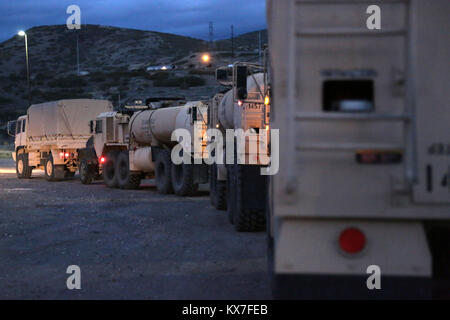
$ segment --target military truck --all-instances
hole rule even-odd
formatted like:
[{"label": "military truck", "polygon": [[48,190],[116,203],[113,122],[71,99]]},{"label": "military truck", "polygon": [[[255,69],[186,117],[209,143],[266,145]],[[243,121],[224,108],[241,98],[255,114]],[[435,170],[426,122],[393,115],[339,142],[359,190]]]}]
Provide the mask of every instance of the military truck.
[{"label": "military truck", "polygon": [[12,155],[15,162],[18,179],[31,179],[33,169],[44,169],[46,180],[53,181],[73,177],[78,168],[78,150],[86,147],[86,143],[90,137],[89,120],[99,113],[113,110],[110,101],[87,99],[75,99],[73,100],[62,100],[31,105],[28,110],[26,115],[20,117],[16,120],[8,123],[8,134],[15,137],[15,149]]},{"label": "military truck", "polygon": [[[261,65],[243,62],[237,62],[230,66],[219,68],[216,72],[217,82],[230,89],[224,93],[220,93],[214,96],[209,105],[209,128],[219,130],[224,138],[223,145],[222,160],[211,166],[210,177],[210,196],[212,205],[221,210],[227,209],[228,218],[237,231],[259,231],[264,230],[265,224],[266,188],[267,176],[261,174],[261,168],[267,166],[268,162],[262,159],[270,156],[269,143],[269,116],[270,112],[269,93],[266,68]],[[236,134],[239,130],[245,132],[241,140]],[[227,135],[227,131],[231,131],[231,138]],[[257,147],[252,149],[251,144]],[[239,147],[241,142],[244,147]]]},{"label": "military truck", "polygon": [[[102,176],[106,185],[113,188],[134,189],[139,188],[142,178],[154,178],[158,192],[165,194],[172,193],[182,196],[192,195],[196,193],[199,184],[208,182],[208,167],[203,161],[206,144],[207,104],[201,101],[188,102],[181,105],[173,105],[176,101],[150,102],[143,110],[133,111],[119,111],[99,113],[91,123],[92,137],[87,148],[82,150],[80,160],[80,178],[82,183],[87,184],[91,183],[98,175]],[[171,157],[172,150],[179,142],[171,138],[175,129],[186,129],[193,138],[191,142],[192,146],[189,156],[191,163],[173,164]],[[198,140],[194,147],[194,139]]]},{"label": "military truck", "polygon": [[[268,241],[275,297],[289,297],[323,298],[430,297],[431,283],[445,285],[444,279],[450,279],[450,228],[450,131],[449,91],[444,86],[449,83],[448,62],[450,47],[448,40],[450,2],[445,0],[427,1],[308,1],[296,0],[282,1],[268,0],[267,5],[269,29],[269,42],[273,79],[271,126],[280,130],[280,172],[270,180],[270,195]],[[366,22],[375,9],[368,6],[375,5],[381,10],[381,29],[368,28]]]}]

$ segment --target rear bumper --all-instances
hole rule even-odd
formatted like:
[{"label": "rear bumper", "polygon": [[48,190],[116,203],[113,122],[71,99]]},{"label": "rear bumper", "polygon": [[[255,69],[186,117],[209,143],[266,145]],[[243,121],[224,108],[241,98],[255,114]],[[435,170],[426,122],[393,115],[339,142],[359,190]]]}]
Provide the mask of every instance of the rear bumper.
[{"label": "rear bumper", "polygon": [[432,283],[431,278],[420,277],[381,276],[381,289],[376,289],[368,290],[366,282],[369,275],[321,275],[278,274],[272,277],[273,294],[275,299],[361,299],[432,299]]}]

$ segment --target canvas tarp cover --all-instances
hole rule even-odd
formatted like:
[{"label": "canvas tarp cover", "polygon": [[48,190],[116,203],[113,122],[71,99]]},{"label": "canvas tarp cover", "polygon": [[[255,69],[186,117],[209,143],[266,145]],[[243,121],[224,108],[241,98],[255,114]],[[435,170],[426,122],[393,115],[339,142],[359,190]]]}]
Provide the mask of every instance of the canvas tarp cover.
[{"label": "canvas tarp cover", "polygon": [[90,135],[89,121],[95,119],[97,115],[103,112],[112,111],[113,108],[110,102],[106,100],[82,99],[75,99],[73,100],[62,100],[33,105],[28,110],[28,137],[33,140],[37,138],[56,138],[60,137],[75,138]]}]

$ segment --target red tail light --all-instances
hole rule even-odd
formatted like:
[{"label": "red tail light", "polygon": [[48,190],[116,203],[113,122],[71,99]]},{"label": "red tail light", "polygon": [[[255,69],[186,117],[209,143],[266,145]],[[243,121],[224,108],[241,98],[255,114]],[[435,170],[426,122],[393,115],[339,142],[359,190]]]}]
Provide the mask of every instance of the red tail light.
[{"label": "red tail light", "polygon": [[65,153],[64,155],[66,159],[69,158],[70,154],[69,153]]},{"label": "red tail light", "polygon": [[99,163],[103,163],[102,164],[106,162],[106,158],[102,156],[103,157],[100,157],[99,161],[101,162]]},{"label": "red tail light", "polygon": [[347,228],[340,233],[339,240],[339,244],[341,249],[347,253],[354,254],[359,252],[363,250],[366,244],[366,238],[363,232],[356,228]]},{"label": "red tail light", "polygon": [[61,152],[59,153],[60,159],[64,159],[64,152]]}]

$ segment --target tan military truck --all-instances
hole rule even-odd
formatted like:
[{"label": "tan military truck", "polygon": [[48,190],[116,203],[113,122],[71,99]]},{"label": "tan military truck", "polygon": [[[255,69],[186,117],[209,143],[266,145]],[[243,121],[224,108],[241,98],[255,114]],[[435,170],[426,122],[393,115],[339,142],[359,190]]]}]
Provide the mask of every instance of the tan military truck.
[{"label": "tan military truck", "polygon": [[[157,103],[152,103],[142,110],[136,111],[106,112],[99,114],[91,124],[93,137],[88,148],[81,151],[80,164],[80,178],[82,183],[88,184],[100,173],[103,177],[105,184],[109,187],[127,189],[139,188],[142,178],[154,178],[158,191],[163,194],[172,193],[182,196],[193,195],[197,190],[199,184],[208,182],[208,167],[203,161],[206,144],[207,104],[201,101],[190,102],[173,106],[173,102],[164,101]],[[176,165],[172,163],[171,154],[173,148],[178,145],[178,141],[172,139],[172,134],[177,129],[186,129],[192,138],[189,157],[193,161]],[[198,140],[197,149],[194,145],[194,139]]]},{"label": "tan military truck", "polygon": [[27,115],[19,117],[16,121],[8,122],[8,133],[15,137],[15,150],[12,154],[16,164],[17,175],[19,179],[31,179],[33,169],[44,169],[46,179],[50,181],[72,177],[78,169],[78,150],[86,147],[86,143],[90,136],[89,120],[99,113],[113,110],[110,101],[87,99],[75,99],[73,100],[62,100],[32,105],[28,108]]},{"label": "tan military truck", "polygon": [[[345,1],[268,0],[267,4],[273,92],[271,120],[272,129],[280,129],[280,172],[270,181],[269,248],[276,297],[325,298],[430,297],[431,289],[449,292],[450,264],[450,108],[448,60],[450,53],[450,43],[448,39],[450,4],[448,0],[376,1]],[[371,15],[379,11],[381,19],[381,29],[370,29]]]},{"label": "tan military truck", "polygon": [[[236,231],[264,231],[266,217],[265,216],[267,175],[261,175],[261,168],[270,164],[261,160],[262,155],[268,157],[270,153],[268,143],[270,106],[269,101],[269,88],[267,84],[267,74],[264,66],[243,62],[236,62],[232,66],[220,68],[216,71],[217,81],[222,85],[230,88],[227,92],[217,94],[210,102],[208,125],[210,129],[219,129],[223,137],[223,160],[211,166],[210,177],[210,197],[212,205],[221,210],[226,209],[230,223],[234,224]],[[236,133],[239,129],[244,133],[245,140],[241,140],[243,147],[239,147],[239,139]],[[227,141],[227,130],[232,132],[232,141]],[[243,161],[237,161],[239,156]],[[257,147],[252,149],[251,144]]]}]

